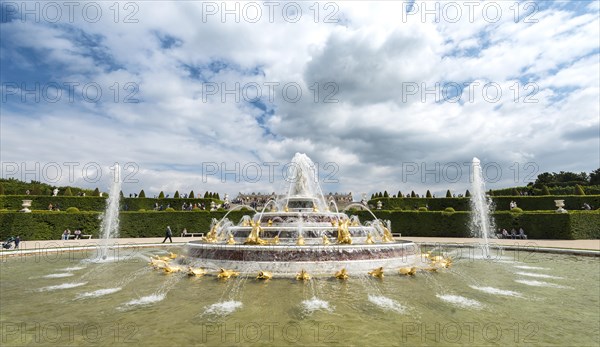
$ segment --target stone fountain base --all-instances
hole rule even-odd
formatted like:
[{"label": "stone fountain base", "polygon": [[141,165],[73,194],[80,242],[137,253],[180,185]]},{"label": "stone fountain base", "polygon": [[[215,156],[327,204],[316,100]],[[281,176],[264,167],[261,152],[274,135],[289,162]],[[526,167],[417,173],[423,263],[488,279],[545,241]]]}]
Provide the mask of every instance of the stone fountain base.
[{"label": "stone fountain base", "polygon": [[373,244],[339,245],[313,245],[299,246],[291,244],[269,245],[261,246],[236,244],[234,245],[205,243],[201,241],[191,241],[186,246],[188,255],[191,262],[203,267],[213,269],[224,268],[246,273],[256,273],[260,271],[267,271],[282,275],[288,275],[292,276],[303,270],[315,275],[329,275],[345,267],[349,273],[364,274],[378,267],[395,270],[400,267],[411,266],[420,258],[420,249],[413,241],[398,241],[389,243]]}]

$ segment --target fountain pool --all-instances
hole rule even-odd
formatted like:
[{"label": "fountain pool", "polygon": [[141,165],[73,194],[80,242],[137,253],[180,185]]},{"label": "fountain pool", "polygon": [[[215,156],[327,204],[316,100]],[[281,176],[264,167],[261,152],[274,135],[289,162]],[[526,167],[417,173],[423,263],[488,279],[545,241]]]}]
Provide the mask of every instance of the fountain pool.
[{"label": "fountain pool", "polygon": [[[366,275],[352,275],[344,281],[333,278],[332,274],[306,281],[277,277],[267,281],[257,280],[255,274],[244,274],[227,280],[217,279],[214,272],[200,277],[154,270],[146,264],[150,256],[183,252],[184,246],[135,251],[117,262],[97,263],[85,261],[94,254],[79,252],[48,256],[10,257],[1,264],[0,281],[1,305],[0,320],[3,345],[240,345],[278,346],[291,344],[306,345],[555,345],[595,345],[600,337],[597,327],[600,314],[600,275],[598,258],[536,253],[501,252],[493,248],[490,259],[462,254],[462,249],[450,249],[444,254],[455,259],[452,267],[435,273],[421,272],[412,277],[389,271],[382,280]],[[69,273],[68,277],[48,276]]]}]

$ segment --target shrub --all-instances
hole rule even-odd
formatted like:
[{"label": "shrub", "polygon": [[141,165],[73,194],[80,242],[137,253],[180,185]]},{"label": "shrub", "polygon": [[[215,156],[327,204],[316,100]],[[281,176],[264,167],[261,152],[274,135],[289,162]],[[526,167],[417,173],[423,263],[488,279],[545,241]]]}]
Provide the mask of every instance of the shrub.
[{"label": "shrub", "polygon": [[517,207],[513,208],[509,211],[512,213],[523,213],[523,210],[521,208]]},{"label": "shrub", "polygon": [[100,193],[99,188],[96,187],[92,194],[92,196],[96,197],[100,196]]},{"label": "shrub", "polygon": [[397,196],[398,198],[402,198],[403,196],[401,191],[398,191]]},{"label": "shrub", "polygon": [[174,195],[174,198],[178,199],[179,197],[180,199],[180,195],[177,189]]},{"label": "shrub", "polygon": [[80,210],[76,207],[70,207],[66,209],[66,212],[69,213],[78,213],[79,211]]},{"label": "shrub", "polygon": [[422,206],[418,208],[418,211],[425,212],[429,211],[428,210],[427,207]]},{"label": "shrub", "polygon": [[164,193],[165,192],[161,191],[158,196],[159,199],[164,199],[165,197]]},{"label": "shrub", "polygon": [[193,199],[194,197],[194,192],[193,190],[191,191],[190,191],[189,195],[188,193],[188,198]]},{"label": "shrub", "polygon": [[468,189],[467,189],[465,193],[465,197],[470,197],[471,195]]},{"label": "shrub", "polygon": [[455,209],[451,207],[448,207],[444,209],[444,212],[450,213],[454,213],[455,211]]},{"label": "shrub", "polygon": [[542,190],[541,194],[547,196],[547,195],[551,195],[551,194],[547,186],[545,184],[542,188]]},{"label": "shrub", "polygon": [[416,195],[414,191],[411,191],[411,196],[410,194],[411,198],[415,198],[416,196]]},{"label": "shrub", "polygon": [[144,212],[147,210],[143,209],[139,209],[138,212]]},{"label": "shrub", "polygon": [[446,193],[446,198],[452,198],[452,195],[449,189],[448,189]]},{"label": "shrub", "polygon": [[580,185],[576,185],[575,188],[574,194],[577,195],[585,195],[585,193],[583,189]]},{"label": "shrub", "polygon": [[164,210],[167,212],[174,212],[175,210],[173,208],[169,207]]},{"label": "shrub", "polygon": [[430,190],[427,190],[426,194],[426,198],[432,198],[432,194],[431,194]]},{"label": "shrub", "polygon": [[144,198],[146,197],[145,194],[144,190],[142,189],[139,194],[138,197],[140,198]]},{"label": "shrub", "polygon": [[389,198],[389,195],[386,189],[383,194],[383,197]]},{"label": "shrub", "polygon": [[[63,195],[66,196],[71,196],[73,195],[71,190],[70,187],[67,187],[64,192]],[[40,194],[35,194],[38,195]]]}]

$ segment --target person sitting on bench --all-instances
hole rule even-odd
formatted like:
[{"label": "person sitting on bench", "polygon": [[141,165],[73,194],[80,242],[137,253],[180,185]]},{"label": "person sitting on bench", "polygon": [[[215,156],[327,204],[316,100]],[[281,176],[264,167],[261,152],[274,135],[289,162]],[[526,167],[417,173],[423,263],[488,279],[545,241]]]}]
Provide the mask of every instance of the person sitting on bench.
[{"label": "person sitting on bench", "polygon": [[519,232],[518,237],[522,239],[527,239],[527,235],[524,233],[524,229],[521,227],[519,230]]}]

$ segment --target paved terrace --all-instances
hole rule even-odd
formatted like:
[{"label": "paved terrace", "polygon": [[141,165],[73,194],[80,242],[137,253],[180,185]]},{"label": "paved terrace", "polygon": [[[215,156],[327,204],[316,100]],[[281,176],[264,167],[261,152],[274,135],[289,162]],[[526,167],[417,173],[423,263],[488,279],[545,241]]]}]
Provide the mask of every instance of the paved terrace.
[{"label": "paved terrace", "polygon": [[[491,239],[490,244],[510,248],[519,248],[521,247],[547,249],[586,250],[600,252],[600,240],[535,240],[531,239],[527,240],[514,239]],[[21,241],[19,249],[22,251],[33,250],[31,251],[40,250],[59,249],[72,250],[82,247],[93,247],[99,245],[101,239],[81,239],[77,240],[53,240]],[[403,237],[402,240],[410,240],[422,245],[441,244],[454,244],[460,246],[476,246],[480,244],[479,240],[471,238],[441,238],[419,237]],[[120,238],[114,241],[111,240],[111,244],[115,243],[121,246],[150,247],[160,246],[163,238],[159,238]],[[194,240],[200,240],[200,237],[173,237],[173,243],[172,244],[167,241],[164,245],[183,245],[189,241]],[[11,253],[19,253],[18,251],[1,249],[0,254],[7,255]]]}]

